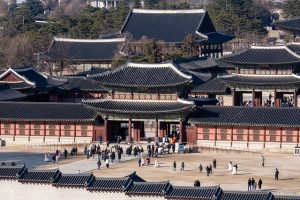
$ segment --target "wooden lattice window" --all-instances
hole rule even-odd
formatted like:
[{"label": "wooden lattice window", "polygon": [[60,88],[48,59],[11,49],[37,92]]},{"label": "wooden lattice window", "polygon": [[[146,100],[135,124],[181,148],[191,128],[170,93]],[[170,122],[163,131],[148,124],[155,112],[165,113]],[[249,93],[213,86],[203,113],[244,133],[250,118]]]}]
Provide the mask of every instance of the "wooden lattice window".
[{"label": "wooden lattice window", "polygon": [[205,140],[209,140],[209,136],[210,132],[209,128],[203,128],[203,139]]},{"label": "wooden lattice window", "polygon": [[56,126],[52,124],[53,125],[49,125],[49,135],[51,136],[55,136],[55,130]]},{"label": "wooden lattice window", "polygon": [[255,129],[254,131],[253,129],[253,141],[259,141],[260,137],[259,139],[260,134],[260,130],[259,129]]},{"label": "wooden lattice window", "polygon": [[5,135],[9,135],[10,133],[11,128],[11,124],[9,123],[4,123],[3,125],[4,129],[4,133]]},{"label": "wooden lattice window", "polygon": [[71,128],[71,126],[69,125],[65,125],[64,128],[65,136],[70,136]]},{"label": "wooden lattice window", "polygon": [[272,142],[276,142],[276,132],[277,134],[276,130],[271,130],[269,131],[270,137],[270,141]]},{"label": "wooden lattice window", "polygon": [[239,141],[243,141],[243,139],[244,129],[238,129],[237,132],[237,140]]},{"label": "wooden lattice window", "polygon": [[41,128],[41,125],[39,124],[34,124],[34,134],[35,136],[39,136],[40,134],[41,129],[40,131]]},{"label": "wooden lattice window", "polygon": [[88,126],[86,125],[82,125],[81,128],[81,136],[87,136],[87,134]]},{"label": "wooden lattice window", "polygon": [[293,142],[293,131],[291,130],[286,130],[286,134],[287,142]]},{"label": "wooden lattice window", "polygon": [[223,128],[221,129],[220,130],[221,136],[221,140],[227,140],[227,129]]},{"label": "wooden lattice window", "polygon": [[19,123],[19,135],[25,135],[25,127],[26,127],[25,123]]}]

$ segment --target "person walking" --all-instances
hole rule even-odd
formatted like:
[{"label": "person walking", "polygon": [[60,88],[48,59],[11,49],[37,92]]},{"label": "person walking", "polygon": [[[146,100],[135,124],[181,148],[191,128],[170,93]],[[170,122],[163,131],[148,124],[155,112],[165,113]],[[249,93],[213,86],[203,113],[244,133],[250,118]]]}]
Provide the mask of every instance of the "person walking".
[{"label": "person walking", "polygon": [[110,159],[106,158],[105,163],[107,168],[109,168],[109,160]]},{"label": "person walking", "polygon": [[262,183],[263,183],[261,179],[259,179],[258,183],[258,187],[260,191],[262,187]]},{"label": "person walking", "polygon": [[261,164],[263,168],[265,165],[265,159],[263,155],[261,158]]},{"label": "person walking", "polygon": [[202,173],[203,169],[203,167],[200,163],[199,167],[199,171]]},{"label": "person walking", "polygon": [[257,182],[255,181],[254,180],[253,189],[254,190],[256,190],[257,186]]},{"label": "person walking", "polygon": [[216,169],[217,162],[215,158],[213,161],[213,168]]},{"label": "person walking", "polygon": [[101,164],[101,159],[98,158],[97,164],[98,168],[98,170],[100,170]]},{"label": "person walking", "polygon": [[140,157],[138,160],[138,166],[141,167],[141,162],[142,162]]},{"label": "person walking", "polygon": [[280,180],[278,179],[279,177],[279,171],[276,167],[274,174],[275,172],[275,180]]},{"label": "person walking", "polygon": [[176,171],[176,161],[174,161],[173,164],[173,171]]},{"label": "person walking", "polygon": [[251,180],[251,190],[254,190],[254,186],[255,180],[253,177]]},{"label": "person walking", "polygon": [[181,167],[180,171],[184,171],[185,164],[184,163],[184,162],[181,163]]},{"label": "person walking", "polygon": [[208,177],[210,173],[210,167],[207,165],[206,169],[207,175]]},{"label": "person walking", "polygon": [[248,182],[248,191],[251,191],[251,179],[249,177]]}]

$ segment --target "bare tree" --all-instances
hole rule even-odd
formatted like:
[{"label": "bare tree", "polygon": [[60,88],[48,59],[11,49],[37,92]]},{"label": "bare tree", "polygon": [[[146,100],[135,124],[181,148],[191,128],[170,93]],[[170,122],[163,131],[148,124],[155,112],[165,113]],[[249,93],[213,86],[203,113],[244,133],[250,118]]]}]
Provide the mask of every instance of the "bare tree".
[{"label": "bare tree", "polygon": [[5,17],[8,13],[8,5],[6,1],[4,0],[0,0],[0,17]]}]

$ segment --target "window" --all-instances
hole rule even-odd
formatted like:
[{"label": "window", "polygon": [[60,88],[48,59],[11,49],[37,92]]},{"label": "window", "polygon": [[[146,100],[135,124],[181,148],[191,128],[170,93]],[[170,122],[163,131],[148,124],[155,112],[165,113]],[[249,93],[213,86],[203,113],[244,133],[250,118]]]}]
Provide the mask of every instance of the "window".
[{"label": "window", "polygon": [[87,129],[88,129],[87,125],[82,125],[81,128],[81,136],[87,136]]},{"label": "window", "polygon": [[25,123],[20,123],[19,126],[19,135],[25,135],[25,126],[26,128]]},{"label": "window", "polygon": [[49,135],[51,136],[55,136],[55,130],[56,126],[54,125],[49,125]]},{"label": "window", "polygon": [[221,140],[227,140],[227,129],[220,129],[221,135]]},{"label": "window", "polygon": [[243,136],[244,130],[242,129],[238,129],[237,132],[237,140],[239,141],[243,141]]},{"label": "window", "polygon": [[4,133],[5,135],[9,135],[10,134],[11,124],[9,123],[4,123],[3,125],[4,129]]},{"label": "window", "polygon": [[65,136],[70,136],[71,126],[70,125],[66,125],[64,126]]},{"label": "window", "polygon": [[35,136],[39,136],[40,134],[41,125],[39,124],[34,124],[34,134]]},{"label": "window", "polygon": [[271,130],[269,131],[270,137],[270,141],[272,142],[276,142],[276,130]]},{"label": "window", "polygon": [[260,130],[256,129],[254,130],[253,131],[253,141],[259,141]]},{"label": "window", "polygon": [[293,142],[293,131],[291,130],[287,130],[286,133],[287,138],[286,136],[287,139],[287,142]]},{"label": "window", "polygon": [[203,128],[203,139],[205,140],[209,140],[209,132],[210,134],[209,128]]}]

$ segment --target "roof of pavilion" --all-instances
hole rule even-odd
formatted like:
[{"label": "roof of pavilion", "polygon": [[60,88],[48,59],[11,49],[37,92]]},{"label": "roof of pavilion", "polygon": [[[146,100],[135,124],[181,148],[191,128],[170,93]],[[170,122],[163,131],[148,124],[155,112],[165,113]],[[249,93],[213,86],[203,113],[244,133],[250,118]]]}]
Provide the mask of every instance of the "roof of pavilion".
[{"label": "roof of pavilion", "polygon": [[131,100],[109,99],[100,99],[96,100],[83,100],[82,104],[88,107],[88,108],[96,111],[102,116],[110,115],[115,116],[122,116],[126,117],[131,116],[143,116],[144,118],[163,117],[177,118],[180,116],[184,116],[191,111],[195,106],[194,102],[190,101],[187,101],[179,99],[176,101],[152,100]]},{"label": "roof of pavilion", "polygon": [[46,102],[0,102],[0,120],[3,121],[51,121],[56,122],[60,121],[65,122],[92,122],[96,120],[97,114],[93,111],[88,109],[82,105],[77,103],[56,103],[50,102],[52,103]]},{"label": "roof of pavilion", "polygon": [[88,79],[89,78],[109,88],[123,88],[131,90],[142,90],[161,89],[165,88],[166,89],[176,88],[186,86],[192,83],[192,76],[187,75],[179,70],[173,63],[151,64],[132,63],[128,63],[120,67],[103,73],[98,74],[88,75]]},{"label": "roof of pavilion", "polygon": [[193,93],[199,93],[216,94],[224,94],[226,91],[228,87],[228,86],[223,80],[223,82],[218,78],[212,78],[203,83],[195,86],[191,91]]},{"label": "roof of pavilion", "polygon": [[207,11],[201,9],[181,10],[156,10],[136,9],[132,9],[127,18],[121,30],[121,33],[130,33],[134,39],[139,39],[144,36],[154,39],[158,41],[163,41],[169,43],[182,43],[185,38],[188,34],[192,34],[198,37],[200,41],[215,43],[223,43],[233,39],[233,36],[217,32],[207,12]]},{"label": "roof of pavilion", "polygon": [[48,51],[51,59],[56,60],[61,60],[84,61],[109,61],[113,60],[118,51],[120,47],[124,42],[125,40],[124,38],[104,39],[81,39],[59,38],[54,38],[50,47]]},{"label": "roof of pavilion", "polygon": [[4,101],[20,99],[24,98],[28,95],[26,95],[16,90],[10,88],[10,86],[6,84],[1,84],[0,82],[0,101]]},{"label": "roof of pavilion", "polygon": [[290,89],[288,88],[294,89],[299,87],[300,85],[300,76],[294,74],[290,75],[258,75],[238,74],[231,74],[233,75],[229,75],[219,76],[218,79],[222,82],[226,83],[228,86],[240,88],[249,88],[253,89],[258,88],[274,88],[281,89],[279,88]]},{"label": "roof of pavilion", "polygon": [[294,18],[283,20],[278,21],[273,24],[275,26],[282,29],[294,31],[300,31],[300,17],[295,17],[297,18]]},{"label": "roof of pavilion", "polygon": [[300,64],[300,55],[299,55],[292,50],[296,48],[289,48],[289,46],[251,46],[251,48],[234,54],[223,57],[222,60],[228,63],[239,65],[281,65],[296,64]]},{"label": "roof of pavilion", "polygon": [[284,127],[300,127],[300,108],[292,108],[284,107],[286,108],[263,107],[258,107],[226,106],[205,106],[202,108],[198,108],[198,112],[194,112],[194,116],[193,116],[187,121],[192,124],[207,125],[214,125],[237,126],[261,126]]}]

